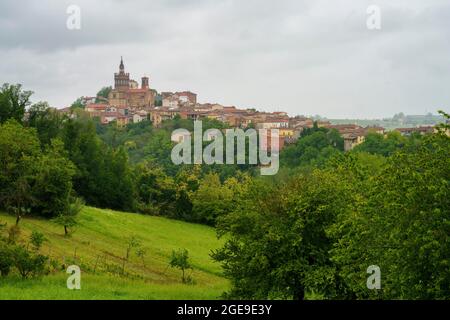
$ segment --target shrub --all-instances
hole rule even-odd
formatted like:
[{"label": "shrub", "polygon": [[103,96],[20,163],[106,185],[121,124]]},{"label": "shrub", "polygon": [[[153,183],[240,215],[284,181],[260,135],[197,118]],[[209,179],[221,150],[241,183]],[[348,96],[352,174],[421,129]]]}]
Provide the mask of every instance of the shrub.
[{"label": "shrub", "polygon": [[5,245],[1,245],[0,248],[0,275],[3,277],[8,275],[12,267],[14,262],[13,260],[12,253],[9,247]]},{"label": "shrub", "polygon": [[46,264],[48,257],[38,254],[34,254],[30,253],[27,249],[21,246],[17,246],[12,249],[12,252],[14,265],[17,269],[20,275],[25,279],[32,276],[37,276],[42,275],[45,271]]},{"label": "shrub", "polygon": [[33,248],[35,251],[39,251],[44,241],[46,240],[43,234],[37,231],[33,231],[30,237],[30,243],[32,244]]}]

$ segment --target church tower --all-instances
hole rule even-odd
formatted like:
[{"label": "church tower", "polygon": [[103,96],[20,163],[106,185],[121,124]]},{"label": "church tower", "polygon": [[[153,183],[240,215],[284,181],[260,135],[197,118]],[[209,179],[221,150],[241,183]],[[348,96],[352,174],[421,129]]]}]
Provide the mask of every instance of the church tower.
[{"label": "church tower", "polygon": [[145,76],[143,78],[142,76],[141,87],[143,89],[149,89],[149,78]]},{"label": "church tower", "polygon": [[130,86],[130,84],[129,73],[125,73],[125,69],[123,61],[123,60],[122,56],[121,59],[119,67],[119,73],[115,73],[114,75],[115,85],[115,89],[120,90],[128,90]]}]

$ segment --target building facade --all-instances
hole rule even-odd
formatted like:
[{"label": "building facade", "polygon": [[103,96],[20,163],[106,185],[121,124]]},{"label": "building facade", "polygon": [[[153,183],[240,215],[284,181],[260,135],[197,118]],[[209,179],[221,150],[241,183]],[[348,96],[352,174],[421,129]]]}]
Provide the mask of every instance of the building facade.
[{"label": "building facade", "polygon": [[136,81],[130,79],[130,74],[125,72],[125,69],[122,57],[121,59],[119,69],[119,73],[114,73],[114,89],[110,93],[108,97],[109,105],[120,108],[133,109],[142,109],[148,107],[154,107],[155,101],[155,96],[154,91],[149,88],[149,77],[142,77],[141,82],[141,88],[139,88]]}]

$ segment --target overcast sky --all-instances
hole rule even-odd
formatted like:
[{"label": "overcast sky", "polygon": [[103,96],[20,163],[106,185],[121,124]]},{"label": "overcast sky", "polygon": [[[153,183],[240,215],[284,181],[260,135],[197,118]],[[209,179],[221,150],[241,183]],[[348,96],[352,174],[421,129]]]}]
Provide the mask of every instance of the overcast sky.
[{"label": "overcast sky", "polygon": [[[446,0],[303,0],[144,0],[140,1],[98,0],[94,1],[30,0],[0,0],[0,83],[22,83],[25,88],[35,92],[33,101],[44,100],[56,107],[65,107],[81,95],[94,95],[102,86],[113,85],[113,73],[118,71],[120,56],[124,57],[126,71],[138,82],[143,75],[150,76],[150,86],[159,91],[190,90],[197,93],[200,102],[211,102],[270,111],[286,111],[291,114],[320,115],[332,118],[356,117],[367,118],[391,116],[398,112],[410,114],[436,113],[437,109],[450,110],[450,1]],[[81,30],[70,30],[66,27],[67,7],[73,3],[81,8]],[[381,30],[369,30],[366,25],[368,5],[378,5],[381,10]]]}]

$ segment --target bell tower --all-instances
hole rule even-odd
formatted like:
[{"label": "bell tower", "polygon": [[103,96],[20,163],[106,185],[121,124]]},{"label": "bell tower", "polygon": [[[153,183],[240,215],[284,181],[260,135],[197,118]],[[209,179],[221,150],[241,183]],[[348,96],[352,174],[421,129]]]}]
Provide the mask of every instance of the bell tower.
[{"label": "bell tower", "polygon": [[141,88],[144,89],[149,89],[149,78],[145,76],[143,78],[142,76]]},{"label": "bell tower", "polygon": [[121,59],[119,67],[119,73],[115,73],[114,75],[115,85],[115,89],[122,90],[128,90],[130,86],[130,84],[129,73],[125,73],[125,69],[123,61],[123,60],[122,56]]}]

